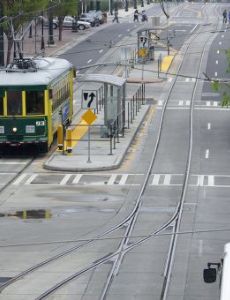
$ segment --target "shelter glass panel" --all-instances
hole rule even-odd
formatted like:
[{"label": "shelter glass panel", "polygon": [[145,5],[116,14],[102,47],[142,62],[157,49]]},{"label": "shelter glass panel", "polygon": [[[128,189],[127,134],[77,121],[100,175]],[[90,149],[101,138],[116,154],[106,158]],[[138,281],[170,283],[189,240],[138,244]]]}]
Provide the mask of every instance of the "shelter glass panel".
[{"label": "shelter glass panel", "polygon": [[29,115],[37,115],[44,114],[44,92],[42,91],[26,91],[26,113]]},{"label": "shelter glass panel", "polygon": [[0,115],[3,115],[3,97],[0,96]]},{"label": "shelter glass panel", "polygon": [[8,91],[7,94],[7,114],[10,115],[22,115],[22,92],[20,91]]}]

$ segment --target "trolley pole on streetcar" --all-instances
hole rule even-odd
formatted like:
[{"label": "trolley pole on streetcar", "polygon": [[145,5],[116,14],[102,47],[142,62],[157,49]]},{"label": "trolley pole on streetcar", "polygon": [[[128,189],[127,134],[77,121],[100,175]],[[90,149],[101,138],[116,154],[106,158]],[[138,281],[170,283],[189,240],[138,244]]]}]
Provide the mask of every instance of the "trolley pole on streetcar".
[{"label": "trolley pole on streetcar", "polygon": [[4,66],[4,35],[3,28],[1,24],[3,16],[3,5],[0,1],[0,67],[3,66]]}]

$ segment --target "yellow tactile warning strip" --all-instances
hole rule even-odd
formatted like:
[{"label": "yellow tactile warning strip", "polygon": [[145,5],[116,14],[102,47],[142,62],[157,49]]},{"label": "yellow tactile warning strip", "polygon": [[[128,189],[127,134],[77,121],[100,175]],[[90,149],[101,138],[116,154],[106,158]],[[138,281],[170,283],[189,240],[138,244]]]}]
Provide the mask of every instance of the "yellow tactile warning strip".
[{"label": "yellow tactile warning strip", "polygon": [[173,55],[167,55],[169,56],[165,56],[162,60],[161,65],[161,71],[163,72],[167,72],[171,64],[174,57]]},{"label": "yellow tactile warning strip", "polygon": [[86,121],[82,120],[81,122],[77,124],[74,128],[67,130],[66,141],[65,149],[71,148],[71,149],[76,146],[80,139],[87,133],[88,129],[88,123],[87,125]]}]

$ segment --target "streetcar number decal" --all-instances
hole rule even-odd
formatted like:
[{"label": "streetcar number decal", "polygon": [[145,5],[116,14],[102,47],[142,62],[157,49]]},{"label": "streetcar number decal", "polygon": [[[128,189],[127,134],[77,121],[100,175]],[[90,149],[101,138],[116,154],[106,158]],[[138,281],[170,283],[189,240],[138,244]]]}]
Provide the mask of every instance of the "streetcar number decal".
[{"label": "streetcar number decal", "polygon": [[45,121],[36,121],[36,126],[45,126]]}]

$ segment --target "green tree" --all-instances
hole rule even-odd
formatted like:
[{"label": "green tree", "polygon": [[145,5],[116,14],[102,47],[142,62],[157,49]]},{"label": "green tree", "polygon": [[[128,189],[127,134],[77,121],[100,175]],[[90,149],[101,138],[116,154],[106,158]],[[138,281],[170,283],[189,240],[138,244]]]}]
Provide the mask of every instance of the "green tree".
[{"label": "green tree", "polygon": [[11,57],[11,53],[14,41],[14,35],[18,34],[23,26],[24,25],[32,21],[35,16],[39,14],[39,12],[47,6],[48,0],[41,0],[37,1],[29,0],[0,0],[2,3],[4,16],[6,16],[2,22],[1,22],[0,26],[2,26],[8,42],[7,48],[7,52],[6,65],[10,62]]}]

